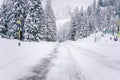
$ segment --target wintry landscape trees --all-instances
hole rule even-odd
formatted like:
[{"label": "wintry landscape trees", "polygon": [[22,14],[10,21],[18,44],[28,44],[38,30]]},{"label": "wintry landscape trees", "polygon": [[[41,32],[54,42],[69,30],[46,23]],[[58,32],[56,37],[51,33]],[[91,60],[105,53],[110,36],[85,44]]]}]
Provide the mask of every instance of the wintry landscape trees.
[{"label": "wintry landscape trees", "polygon": [[[42,40],[47,41],[55,41],[56,39],[56,27],[55,18],[52,8],[50,0],[47,1],[45,10],[44,10],[42,5],[41,0],[34,0],[36,1],[30,0],[4,0],[4,2],[0,11],[1,11],[0,16],[0,33],[1,37],[5,38],[14,39],[18,39],[18,30],[22,31],[21,32],[22,38],[22,40],[29,41],[38,41]],[[17,23],[18,21],[19,19],[19,24]]]},{"label": "wintry landscape trees", "polygon": [[[0,23],[1,27],[1,33],[2,37],[8,38],[11,39],[17,39],[18,38],[17,33],[19,27],[22,31],[24,27],[24,22],[26,21],[24,21],[26,17],[27,6],[25,4],[28,2],[25,0],[5,0],[2,6],[1,12],[0,16],[1,15],[0,19],[1,17],[1,25]],[[17,23],[18,18],[22,19],[21,20],[21,25],[20,27]]]},{"label": "wintry landscape trees", "polygon": [[120,1],[118,0],[98,0],[98,1],[97,5],[95,0],[94,0],[93,4],[89,6],[88,5],[88,9],[83,11],[82,13],[82,17],[81,14],[80,10],[76,9],[73,13],[73,16],[71,18],[71,40],[75,40],[83,38],[89,36],[89,34],[91,34],[97,31],[105,32],[106,31],[112,31],[112,32],[114,36],[114,32],[118,32],[119,27],[119,23],[120,9],[119,10],[120,3],[119,5]]},{"label": "wintry landscape trees", "polygon": [[71,21],[71,40],[83,39],[81,38],[86,37],[87,37],[87,20],[86,16],[83,11],[83,8],[81,8],[80,12],[77,7],[74,11],[75,11],[73,14]]},{"label": "wintry landscape trees", "polygon": [[29,41],[35,41],[46,40],[47,29],[45,23],[45,15],[43,10],[42,5],[40,0],[30,0],[29,3],[29,7],[27,17],[25,21],[25,39]]},{"label": "wintry landscape trees", "polygon": [[[18,39],[18,35],[17,33],[19,29],[22,33],[21,33],[23,36],[22,40],[29,41],[56,41],[56,37],[57,39],[61,33],[63,35],[68,38],[65,39],[76,40],[81,39],[87,37],[91,34],[95,33],[97,29],[97,31],[106,32],[108,31],[113,33],[114,36],[114,32],[118,32],[119,28],[120,9],[120,1],[118,0],[98,0],[98,2],[96,2],[96,0],[93,1],[93,4],[89,5],[87,9],[85,10],[83,10],[82,6],[81,9],[80,9],[76,7],[73,12],[70,13],[71,19],[72,20],[68,23],[66,24],[69,24],[70,29],[66,32],[70,34],[66,36],[65,34],[64,34],[67,29],[63,28],[58,35],[56,35],[57,31],[56,20],[53,9],[52,8],[52,3],[50,0],[46,0],[45,7],[45,9],[42,5],[42,1],[40,0],[34,0],[36,1],[30,0],[4,0],[3,4],[0,10],[0,33],[1,37],[11,39]],[[20,20],[21,23],[22,24],[18,25],[17,21]]]},{"label": "wintry landscape trees", "polygon": [[51,2],[51,0],[47,0],[46,2],[45,9],[45,21],[47,28],[47,41],[55,41],[56,39],[56,21],[52,7]]}]

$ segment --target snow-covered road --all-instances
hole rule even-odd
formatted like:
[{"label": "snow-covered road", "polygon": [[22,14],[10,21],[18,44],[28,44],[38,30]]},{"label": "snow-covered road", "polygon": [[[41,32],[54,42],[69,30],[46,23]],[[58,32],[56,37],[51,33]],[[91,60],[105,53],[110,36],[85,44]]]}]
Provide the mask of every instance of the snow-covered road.
[{"label": "snow-covered road", "polygon": [[47,80],[120,80],[120,61],[113,60],[113,59],[106,56],[100,54],[88,49],[83,48],[82,45],[76,46],[78,45],[71,44],[71,42],[64,42],[66,43],[62,43],[60,49],[59,47],[59,51],[58,58],[53,62],[55,62],[55,66],[50,70]]},{"label": "snow-covered road", "polygon": [[[72,56],[78,65],[77,66],[84,71],[82,72],[86,74],[83,74],[89,77],[89,79],[87,80],[120,80],[119,73],[120,75],[120,63],[116,63],[120,61],[112,61],[112,59],[110,58],[95,52],[88,49],[86,49],[81,46],[77,47],[79,46],[74,45],[70,45],[68,46],[67,46],[69,50],[72,55]],[[70,50],[73,49],[75,50]]]},{"label": "snow-covered road", "polygon": [[74,41],[68,41],[61,43],[56,42],[54,43],[40,42],[42,43],[22,43],[22,46],[20,47],[14,46],[16,45],[16,41],[2,40],[1,38],[0,43],[2,45],[6,45],[4,46],[0,46],[0,80],[120,80],[120,49],[119,51],[120,46],[119,44],[120,42],[116,42],[108,41],[109,42],[104,41],[96,43],[95,43],[91,41],[82,40],[73,42]]},{"label": "snow-covered road", "polygon": [[36,73],[26,78],[22,79],[23,80],[120,80],[120,76],[119,78],[120,72],[120,61],[114,60],[113,59],[98,53],[93,51],[89,49],[87,49],[79,45],[79,46],[74,44],[76,43],[69,42],[65,42],[58,45],[53,51],[53,52],[49,54],[50,56],[46,58],[42,58],[43,62],[41,61],[40,65],[36,66],[33,70],[32,73]]}]

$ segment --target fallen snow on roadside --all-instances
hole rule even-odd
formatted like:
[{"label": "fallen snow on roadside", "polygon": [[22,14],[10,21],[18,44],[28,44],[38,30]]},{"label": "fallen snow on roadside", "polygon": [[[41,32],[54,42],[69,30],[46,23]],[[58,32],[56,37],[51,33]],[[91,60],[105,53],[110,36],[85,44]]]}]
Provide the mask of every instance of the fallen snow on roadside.
[{"label": "fallen snow on roadside", "polygon": [[16,40],[12,40],[0,39],[0,80],[18,80],[16,79],[21,78],[28,73],[28,72],[31,68],[32,67],[37,64],[39,63],[39,61],[50,53],[51,53],[57,43],[42,42],[38,43],[33,42],[33,43],[22,42],[22,46],[18,46],[18,41]]}]

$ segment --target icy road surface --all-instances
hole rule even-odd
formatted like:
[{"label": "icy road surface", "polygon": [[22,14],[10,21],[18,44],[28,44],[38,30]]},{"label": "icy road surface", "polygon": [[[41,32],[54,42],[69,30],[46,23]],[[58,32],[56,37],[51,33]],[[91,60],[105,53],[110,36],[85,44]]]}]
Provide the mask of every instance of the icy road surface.
[{"label": "icy road surface", "polygon": [[[10,45],[11,43],[12,45],[16,42],[14,41],[1,40],[0,44],[4,44],[9,45],[9,46],[0,46],[0,63],[1,61],[0,68],[0,80],[120,80],[120,42],[106,41],[105,42],[103,41],[96,43],[90,41],[90,42],[85,40],[77,41],[76,42],[68,41],[61,43],[55,42],[57,43],[48,43],[44,42],[38,43],[34,43],[27,45],[29,43],[21,43],[24,44],[20,47],[15,46],[17,47],[16,48]],[[18,53],[14,53],[17,49]],[[6,44],[7,42],[12,42],[7,44]],[[21,50],[24,49],[23,51]]]}]

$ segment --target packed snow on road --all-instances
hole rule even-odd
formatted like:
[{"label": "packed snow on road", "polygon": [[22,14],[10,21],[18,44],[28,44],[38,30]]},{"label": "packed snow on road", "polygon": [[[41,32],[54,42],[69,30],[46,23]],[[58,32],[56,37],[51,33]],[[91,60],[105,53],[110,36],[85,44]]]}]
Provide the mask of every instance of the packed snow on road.
[{"label": "packed snow on road", "polygon": [[91,36],[85,39],[79,40],[74,42],[72,41],[67,41],[62,43],[56,42],[39,42],[41,43],[33,42],[30,43],[26,42],[21,42],[21,46],[18,46],[18,41],[16,40],[12,40],[0,39],[0,80],[120,80],[120,48],[120,41],[115,42],[115,41],[109,39],[109,35],[103,37],[100,41],[94,42],[94,35],[91,35]]}]

